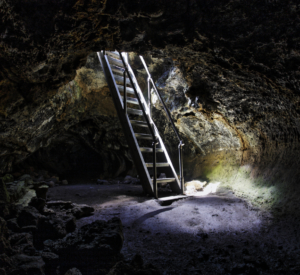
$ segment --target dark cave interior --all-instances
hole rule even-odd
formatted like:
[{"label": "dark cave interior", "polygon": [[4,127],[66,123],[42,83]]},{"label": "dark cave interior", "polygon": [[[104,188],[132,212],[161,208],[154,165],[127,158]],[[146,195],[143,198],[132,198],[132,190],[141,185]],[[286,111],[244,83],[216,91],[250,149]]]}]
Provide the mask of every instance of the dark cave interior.
[{"label": "dark cave interior", "polygon": [[[300,176],[299,164],[300,140],[300,6],[298,1],[192,0],[161,1],[119,0],[27,1],[5,0],[0,3],[0,275],[34,275],[202,274],[300,274],[299,216]],[[129,52],[129,62],[147,100],[147,75],[138,56],[143,56],[184,144],[183,157],[186,198],[163,203],[146,193],[137,170],[97,53],[103,50]],[[178,142],[158,97],[152,90],[152,116],[178,174],[179,173]],[[169,185],[163,186],[159,184],[158,193],[160,197],[175,195]],[[170,170],[158,167],[158,177],[169,177]],[[158,163],[165,160],[158,157]]]}]

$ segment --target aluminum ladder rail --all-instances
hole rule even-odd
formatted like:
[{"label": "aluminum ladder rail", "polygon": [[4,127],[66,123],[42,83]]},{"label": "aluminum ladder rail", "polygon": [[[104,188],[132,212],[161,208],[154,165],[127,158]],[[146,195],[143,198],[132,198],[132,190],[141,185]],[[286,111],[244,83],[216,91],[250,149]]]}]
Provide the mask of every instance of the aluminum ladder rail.
[{"label": "aluminum ladder rail", "polygon": [[183,163],[183,148],[184,144],[180,137],[180,136],[171,117],[170,113],[167,107],[164,102],[162,97],[155,83],[152,78],[145,61],[143,57],[141,55],[140,58],[147,73],[148,77],[147,81],[148,87],[148,104],[150,111],[150,117],[151,115],[151,104],[152,106],[151,99],[151,84],[159,99],[164,109],[175,133],[179,141],[178,147],[179,157],[180,180],[181,193],[184,194],[184,184]]},{"label": "aluminum ladder rail", "polygon": [[[151,117],[151,106],[146,101],[134,75],[133,71],[128,62],[128,57],[126,53],[110,52],[100,51],[98,55],[102,67],[120,120],[132,155],[133,160],[139,174],[144,191],[150,194],[153,194],[155,198],[158,198],[157,183],[165,184],[169,183],[173,192],[184,194],[181,182],[179,181],[175,170],[163,142],[155,125]],[[157,178],[157,173],[156,169],[160,167],[170,167],[173,174],[173,178]],[[168,162],[157,163],[156,158],[156,153],[163,153]],[[148,140],[152,142],[151,148],[139,146],[138,140]],[[152,153],[152,162],[146,163],[143,156],[144,153]],[[150,134],[138,133],[134,132],[134,127],[147,129]],[[139,116],[145,120],[132,120],[131,116]],[[128,104],[139,106],[140,109],[129,108]],[[153,179],[150,178],[149,168],[153,170]],[[156,148],[158,144],[161,148]],[[180,198],[175,196],[173,199]],[[123,98],[121,95],[123,92]],[[127,94],[131,96],[129,98]]]}]

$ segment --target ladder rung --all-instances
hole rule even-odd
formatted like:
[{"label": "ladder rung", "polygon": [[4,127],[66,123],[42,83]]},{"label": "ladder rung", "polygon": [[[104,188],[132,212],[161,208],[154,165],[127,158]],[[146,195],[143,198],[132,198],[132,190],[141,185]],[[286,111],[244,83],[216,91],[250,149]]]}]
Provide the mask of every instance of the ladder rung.
[{"label": "ladder rung", "polygon": [[[116,83],[123,84],[124,78],[123,76],[115,75],[114,76]],[[129,84],[130,86],[130,82],[129,78],[126,78],[126,84]],[[126,89],[127,91],[127,86]]]},{"label": "ladder rung", "polygon": [[107,56],[108,60],[110,64],[115,65],[120,67],[124,67],[122,61],[111,57],[112,56]]},{"label": "ladder rung", "polygon": [[111,66],[112,71],[115,73],[123,75],[124,71],[124,69],[120,67],[115,66]]},{"label": "ladder rung", "polygon": [[140,139],[142,139],[153,140],[153,139],[152,135],[148,134],[139,133],[135,133],[135,136]]},{"label": "ladder rung", "polygon": [[[127,103],[129,103],[139,105],[139,103],[137,99],[135,98],[133,98],[127,97]],[[124,101],[124,97],[122,96],[121,97]]]},{"label": "ladder rung", "polygon": [[148,124],[144,121],[142,121],[130,120],[131,124],[134,125],[141,127],[147,127],[148,129]]},{"label": "ladder rung", "polygon": [[[143,152],[148,153],[153,152],[153,148],[141,147],[140,146],[140,151]],[[161,148],[156,148],[156,152],[163,152],[163,149]]]},{"label": "ladder rung", "polygon": [[[126,93],[135,94],[134,91],[134,89],[129,87],[126,87]],[[118,88],[120,92],[124,92],[124,86],[122,85],[117,85]]]},{"label": "ladder rung", "polygon": [[143,115],[143,114],[142,110],[135,109],[127,108],[127,112],[130,114],[139,115]]},{"label": "ladder rung", "polygon": [[[167,163],[156,163],[156,167],[168,167],[169,165],[169,163],[165,162]],[[146,167],[153,167],[153,163],[146,163]]]},{"label": "ladder rung", "polygon": [[120,60],[120,58],[119,53],[115,52],[107,51],[105,53],[110,56],[116,59]]},{"label": "ladder rung", "polygon": [[[158,183],[167,183],[175,181],[175,178],[157,178],[156,181]],[[153,183],[153,178],[152,181]]]}]

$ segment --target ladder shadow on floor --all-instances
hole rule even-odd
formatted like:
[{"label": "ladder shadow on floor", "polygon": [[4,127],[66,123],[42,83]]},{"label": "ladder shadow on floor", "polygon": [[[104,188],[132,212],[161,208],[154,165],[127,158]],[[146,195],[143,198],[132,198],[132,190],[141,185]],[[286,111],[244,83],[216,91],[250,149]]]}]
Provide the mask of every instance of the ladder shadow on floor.
[{"label": "ladder shadow on floor", "polygon": [[169,208],[158,209],[160,210],[153,211],[142,216],[136,220],[132,223],[132,227],[135,227],[142,223],[148,219],[153,217],[163,212],[169,211],[173,209],[175,207],[167,207]]}]

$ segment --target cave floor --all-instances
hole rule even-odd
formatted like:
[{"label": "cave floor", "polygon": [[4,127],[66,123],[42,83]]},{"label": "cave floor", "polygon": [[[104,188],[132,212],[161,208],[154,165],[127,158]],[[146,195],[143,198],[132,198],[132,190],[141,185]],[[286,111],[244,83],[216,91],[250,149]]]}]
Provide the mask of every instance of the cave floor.
[{"label": "cave floor", "polygon": [[[288,217],[274,218],[270,213],[251,206],[250,204],[234,195],[230,190],[220,189],[213,193],[203,194],[176,201],[167,206],[162,206],[155,200],[144,195],[141,186],[120,184],[108,185],[97,185],[87,182],[76,184],[51,188],[48,193],[48,199],[64,200],[91,205],[96,209],[94,215],[76,221],[79,227],[99,219],[108,220],[114,217],[118,217],[122,220],[124,237],[124,244],[121,252],[126,260],[132,259],[135,254],[140,254],[143,258],[145,263],[151,263],[159,268],[163,274],[300,274],[299,223],[296,217]],[[161,191],[160,196],[166,195],[167,191]]]}]

